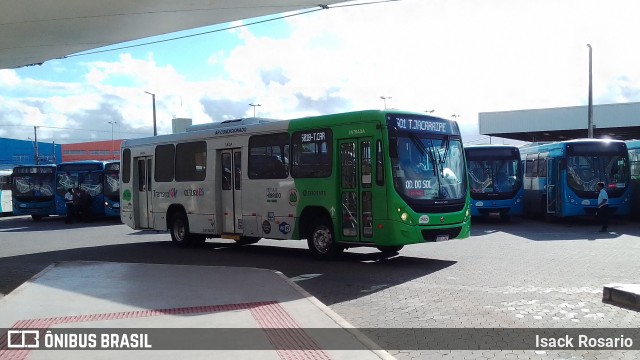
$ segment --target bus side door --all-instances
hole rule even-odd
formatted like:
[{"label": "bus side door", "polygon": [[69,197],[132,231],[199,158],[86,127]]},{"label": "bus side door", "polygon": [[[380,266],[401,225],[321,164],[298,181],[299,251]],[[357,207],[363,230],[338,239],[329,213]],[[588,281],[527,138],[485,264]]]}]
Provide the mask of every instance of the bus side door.
[{"label": "bus side door", "polygon": [[547,213],[552,214],[556,213],[561,212],[561,204],[562,186],[560,182],[560,170],[559,166],[560,162],[558,158],[548,157],[547,160],[547,171],[546,175],[547,183]]},{"label": "bus side door", "polygon": [[242,213],[241,190],[241,148],[224,150],[220,151],[221,195],[221,201],[220,208],[222,215],[222,234],[243,234]]},{"label": "bus side door", "polygon": [[372,217],[372,138],[339,140],[339,163],[341,215],[339,221],[342,241],[353,242],[371,242],[373,234]]},{"label": "bus side door", "polygon": [[135,171],[134,176],[133,198],[135,211],[135,220],[136,228],[152,228],[152,224],[150,220],[152,216],[152,175],[153,157],[149,156],[142,157],[135,157],[134,160],[135,165],[134,170]]}]

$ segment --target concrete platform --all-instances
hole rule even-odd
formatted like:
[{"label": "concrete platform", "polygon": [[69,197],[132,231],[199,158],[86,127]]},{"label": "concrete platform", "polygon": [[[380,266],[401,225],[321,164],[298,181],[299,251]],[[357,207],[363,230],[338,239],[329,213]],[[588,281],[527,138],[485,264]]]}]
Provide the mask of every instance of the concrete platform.
[{"label": "concrete platform", "polygon": [[640,284],[610,284],[603,287],[603,301],[609,303],[637,310],[640,310]]},{"label": "concrete platform", "polygon": [[252,268],[87,262],[65,262],[52,265],[0,300],[0,359],[111,359],[165,358],[202,359],[393,359],[388,353],[382,350],[327,307],[277,271]]}]

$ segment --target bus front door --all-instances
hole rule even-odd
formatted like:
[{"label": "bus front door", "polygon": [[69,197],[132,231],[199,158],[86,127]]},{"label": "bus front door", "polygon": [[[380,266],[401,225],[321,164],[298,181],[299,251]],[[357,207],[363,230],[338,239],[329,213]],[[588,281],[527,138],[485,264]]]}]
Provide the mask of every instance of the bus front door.
[{"label": "bus front door", "polygon": [[222,192],[221,197],[222,229],[223,237],[238,239],[243,232],[241,198],[241,149],[229,149],[220,152],[220,158],[221,188]]},{"label": "bus front door", "polygon": [[152,225],[150,221],[152,210],[152,191],[151,186],[153,157],[148,156],[146,157],[139,157],[133,158],[136,164],[134,178],[136,182],[135,190],[133,196],[134,203],[137,203],[135,217],[136,228],[152,228]]},{"label": "bus front door", "polygon": [[340,140],[339,142],[340,154],[340,202],[341,214],[339,223],[342,240],[346,242],[371,242],[373,233],[372,222],[372,142],[370,138]]}]

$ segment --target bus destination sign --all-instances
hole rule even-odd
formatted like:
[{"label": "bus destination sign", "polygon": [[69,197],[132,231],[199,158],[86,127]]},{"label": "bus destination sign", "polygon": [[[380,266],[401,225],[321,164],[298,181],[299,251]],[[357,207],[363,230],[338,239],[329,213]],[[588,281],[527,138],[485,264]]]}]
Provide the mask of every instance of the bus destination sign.
[{"label": "bus destination sign", "polygon": [[459,130],[456,123],[445,120],[432,117],[389,116],[388,120],[388,124],[397,127],[398,130],[405,130],[440,134],[459,135]]},{"label": "bus destination sign", "polygon": [[306,143],[326,140],[326,135],[324,131],[316,131],[314,132],[305,132],[301,133],[301,141],[302,143]]}]

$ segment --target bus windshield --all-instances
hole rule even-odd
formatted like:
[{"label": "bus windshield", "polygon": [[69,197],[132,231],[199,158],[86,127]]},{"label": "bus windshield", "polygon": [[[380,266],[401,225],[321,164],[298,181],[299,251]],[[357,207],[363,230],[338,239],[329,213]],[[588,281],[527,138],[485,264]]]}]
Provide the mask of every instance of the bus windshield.
[{"label": "bus windshield", "polygon": [[105,170],[104,196],[109,199],[115,201],[119,201],[119,171]]},{"label": "bus windshield", "polygon": [[610,194],[615,195],[624,191],[629,184],[629,175],[628,162],[626,156],[619,154],[593,154],[591,155],[579,155],[569,156],[567,160],[567,174],[568,184],[579,196],[583,196],[587,193],[596,193],[596,184],[601,181],[605,183],[605,188]]},{"label": "bus windshield", "polygon": [[465,168],[462,144],[459,138],[440,137],[436,138],[425,136],[419,137],[413,133],[400,133],[397,138],[398,158],[392,160],[394,184],[397,192],[408,198],[418,200],[453,200],[464,199],[466,195]]},{"label": "bus windshield", "polygon": [[519,161],[516,159],[502,159],[498,160],[468,160],[468,170],[470,185],[470,189],[471,193],[513,193],[520,189],[522,182],[522,176],[519,170]]},{"label": "bus windshield", "polygon": [[53,197],[55,186],[55,176],[53,172],[46,173],[44,172],[33,173],[17,172],[13,176],[13,196],[20,201],[27,201],[38,198],[44,199]]},{"label": "bus windshield", "polygon": [[100,172],[89,172],[67,171],[58,172],[57,193],[62,196],[71,188],[79,187],[81,189],[86,191],[90,196],[97,196],[101,194],[103,185],[102,182],[102,176]]}]

